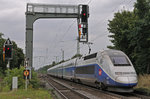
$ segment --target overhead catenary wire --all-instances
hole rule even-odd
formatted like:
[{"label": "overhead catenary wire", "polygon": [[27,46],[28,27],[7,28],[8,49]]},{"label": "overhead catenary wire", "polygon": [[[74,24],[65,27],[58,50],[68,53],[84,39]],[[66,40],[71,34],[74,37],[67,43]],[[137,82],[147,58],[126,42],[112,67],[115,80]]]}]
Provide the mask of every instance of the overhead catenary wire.
[{"label": "overhead catenary wire", "polygon": [[[63,35],[61,40],[59,41],[61,42],[69,31],[75,22],[77,20],[73,20],[73,22],[71,23],[66,31],[65,33],[64,31],[64,35]],[[87,4],[90,4],[92,1],[93,0],[89,0]]]},{"label": "overhead catenary wire", "polygon": [[[73,20],[71,24],[69,26],[61,37],[59,41],[58,40],[57,42],[58,36],[57,32],[56,35],[53,40],[53,44],[52,42],[53,46],[52,48],[55,50],[56,48],[64,38],[71,28],[75,22],[75,20]],[[63,22],[62,20],[61,24]],[[60,30],[59,32],[61,32]]]},{"label": "overhead catenary wire", "polygon": [[[51,46],[50,46],[47,48],[45,49],[48,49],[48,53],[49,55],[49,50],[53,50],[52,49],[53,48],[54,51],[55,50],[58,37],[58,32],[56,32],[55,36],[52,41]],[[60,28],[57,30],[61,32]],[[63,22],[62,20],[60,24],[64,23]],[[50,57],[53,57],[51,55],[50,53]],[[48,61],[48,58],[45,60]],[[52,46],[53,46],[53,47],[52,47]]]},{"label": "overhead catenary wire", "polygon": [[93,0],[89,0],[87,4],[89,5],[92,1]]},{"label": "overhead catenary wire", "polygon": [[[66,35],[66,33],[67,35],[69,31],[75,22],[77,20],[73,20],[66,30],[61,37],[58,43],[57,44],[56,46],[56,43],[54,47],[55,49],[58,44],[59,45],[60,42],[63,41],[63,40]],[[77,4],[77,1],[76,2]],[[69,2],[68,3],[69,5]]]},{"label": "overhead catenary wire", "polygon": [[[72,21],[72,22],[66,30],[61,38],[60,42],[61,41],[62,41],[71,28],[73,25],[74,24],[75,24],[76,19]],[[90,4],[92,1],[93,0],[88,0],[90,1],[86,4]]]},{"label": "overhead catenary wire", "polygon": [[[66,30],[63,35],[61,36],[61,39],[59,40],[59,42],[57,42],[57,45],[56,45],[56,43],[54,44],[54,49],[56,48],[56,46],[58,46],[61,41],[63,41],[64,38],[68,33],[73,25],[73,24],[75,24],[76,19],[72,21],[68,28]],[[92,2],[92,0],[89,0],[89,2],[87,4],[90,4]],[[56,42],[56,41],[55,42]]]},{"label": "overhead catenary wire", "polygon": [[[75,19],[74,22],[70,24],[68,28],[65,30],[68,31],[63,33],[65,34],[63,34],[58,42],[54,44],[56,46],[54,48],[56,48],[59,44],[62,40],[63,42],[63,40],[67,34],[70,30],[70,29],[75,22]],[[98,36],[91,40],[92,41],[96,41],[97,39],[107,35],[109,34],[99,34]],[[89,3],[93,2],[91,1],[93,0],[89,0]],[[113,9],[112,12],[116,11],[116,7],[114,11]],[[133,0],[130,0],[130,4],[131,2]],[[106,33],[108,31],[103,32]],[[126,0],[122,1],[125,2],[125,1]],[[107,17],[109,17],[108,15]],[[118,8],[118,7],[117,6],[117,8]],[[106,17],[105,16],[105,18],[106,18]],[[102,20],[105,21],[103,23],[106,21]],[[98,25],[97,24],[97,26],[98,26]],[[56,45],[56,44],[57,44],[58,45]]]},{"label": "overhead catenary wire", "polygon": [[[95,42],[98,38],[101,38],[109,34],[106,32],[108,32],[107,29],[103,34],[100,34],[91,40],[93,42]],[[111,11],[112,14],[115,10],[116,12],[116,9],[119,7],[117,7]],[[128,1],[130,2],[127,2],[128,6],[130,4],[132,0]],[[121,5],[123,3],[125,3],[125,0],[124,1],[119,4]],[[81,46],[83,47],[79,47],[82,48],[86,46]],[[111,15],[107,16],[108,17]],[[105,22],[104,20],[103,23]],[[95,26],[94,24],[93,26]],[[96,26],[98,26],[97,24]],[[106,17],[105,16],[105,18],[106,18]],[[106,35],[106,33],[107,33],[107,34]],[[94,44],[95,44],[96,43],[94,43]]]},{"label": "overhead catenary wire", "polygon": [[[73,20],[69,26],[63,34],[58,42],[55,40],[54,46],[53,47],[54,49],[59,45],[61,41],[63,41],[64,38],[71,28],[76,20]],[[56,43],[56,41],[57,42],[57,46]]]},{"label": "overhead catenary wire", "polygon": [[[109,34],[99,34],[98,36],[91,40],[93,41],[99,38],[100,37],[102,37]],[[115,12],[118,7],[115,7],[107,17],[104,18],[108,18],[110,15],[111,14]],[[118,5],[120,5],[124,3],[125,3],[126,0],[125,0]],[[130,2],[134,0],[129,0],[131,1],[127,2],[127,4],[128,4],[132,3]],[[106,22],[104,20],[101,25],[102,25]],[[99,22],[95,25],[98,26],[97,24],[99,23]],[[106,33],[108,31],[103,32]],[[95,26],[94,24],[93,26]],[[99,27],[100,27],[100,26],[99,25]]]},{"label": "overhead catenary wire", "polygon": [[[100,35],[96,37],[93,39],[91,40],[94,41],[99,38],[107,35],[107,34],[100,34]],[[116,8],[111,11],[113,12],[119,7],[114,7]],[[92,0],[89,0],[88,4],[90,4]],[[124,0],[124,1],[120,3],[120,5],[126,1]],[[104,32],[106,33],[108,31]],[[108,16],[107,15],[107,17],[108,17]],[[82,47],[81,46],[81,48],[82,48]]]},{"label": "overhead catenary wire", "polygon": [[[117,11],[115,10],[119,7],[118,6],[116,7],[110,12],[111,13],[99,21],[96,21],[98,22],[94,25],[93,26],[93,27],[98,26],[99,23],[101,22],[102,25],[105,21],[106,18],[107,20],[109,16],[113,13],[115,12],[113,11]],[[119,6],[125,2],[127,0],[123,0],[120,4],[119,2]]]}]

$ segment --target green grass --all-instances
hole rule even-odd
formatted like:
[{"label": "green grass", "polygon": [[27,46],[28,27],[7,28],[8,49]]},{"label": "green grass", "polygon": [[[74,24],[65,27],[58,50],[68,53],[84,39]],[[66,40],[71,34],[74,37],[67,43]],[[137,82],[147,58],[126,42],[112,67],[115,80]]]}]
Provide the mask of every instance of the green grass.
[{"label": "green grass", "polygon": [[34,90],[36,89],[32,89],[26,90],[28,91],[21,89],[23,90],[20,89],[16,91],[4,92],[0,92],[0,99],[52,99],[52,98],[48,91],[41,89]]}]

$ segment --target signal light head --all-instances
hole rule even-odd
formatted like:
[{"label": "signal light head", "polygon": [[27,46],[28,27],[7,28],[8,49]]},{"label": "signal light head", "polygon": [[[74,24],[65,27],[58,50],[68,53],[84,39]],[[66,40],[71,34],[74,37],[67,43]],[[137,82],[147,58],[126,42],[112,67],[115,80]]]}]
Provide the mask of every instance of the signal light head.
[{"label": "signal light head", "polygon": [[87,14],[83,13],[83,17],[84,16]]},{"label": "signal light head", "polygon": [[12,45],[5,45],[5,58],[7,59],[11,59],[12,57]]}]

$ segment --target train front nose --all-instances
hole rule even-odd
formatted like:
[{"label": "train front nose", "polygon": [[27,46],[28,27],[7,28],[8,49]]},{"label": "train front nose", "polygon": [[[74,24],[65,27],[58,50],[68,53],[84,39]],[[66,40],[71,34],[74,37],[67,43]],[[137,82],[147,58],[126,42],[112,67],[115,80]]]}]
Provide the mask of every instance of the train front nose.
[{"label": "train front nose", "polygon": [[137,77],[116,77],[116,79],[117,83],[121,86],[129,87],[133,87],[137,85]]}]

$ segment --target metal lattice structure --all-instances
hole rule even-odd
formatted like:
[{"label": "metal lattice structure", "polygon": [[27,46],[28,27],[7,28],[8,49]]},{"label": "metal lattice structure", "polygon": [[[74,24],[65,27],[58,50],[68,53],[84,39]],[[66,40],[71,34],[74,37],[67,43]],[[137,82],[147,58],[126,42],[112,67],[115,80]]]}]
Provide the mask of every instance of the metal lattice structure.
[{"label": "metal lattice structure", "polygon": [[61,13],[64,14],[62,13],[67,14],[78,14],[78,6],[74,5],[55,5],[43,4],[29,3],[27,4],[27,8],[26,12],[29,13],[56,13],[56,14]]}]

